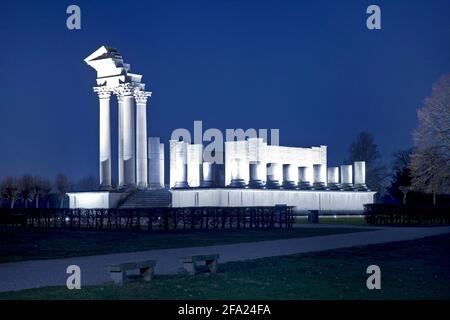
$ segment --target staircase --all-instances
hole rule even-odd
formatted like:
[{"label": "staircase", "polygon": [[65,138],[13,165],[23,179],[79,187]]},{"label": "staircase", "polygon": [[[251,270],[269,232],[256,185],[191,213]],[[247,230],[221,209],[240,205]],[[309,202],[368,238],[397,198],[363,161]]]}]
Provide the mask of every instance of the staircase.
[{"label": "staircase", "polygon": [[163,189],[159,189],[155,190],[137,190],[128,197],[118,208],[138,208],[161,207],[167,207],[171,206],[172,198],[170,191]]}]

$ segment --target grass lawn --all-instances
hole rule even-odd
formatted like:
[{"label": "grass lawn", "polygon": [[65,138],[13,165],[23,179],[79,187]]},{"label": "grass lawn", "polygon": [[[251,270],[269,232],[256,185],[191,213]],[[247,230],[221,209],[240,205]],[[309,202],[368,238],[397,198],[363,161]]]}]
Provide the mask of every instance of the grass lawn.
[{"label": "grass lawn", "polygon": [[8,228],[10,229],[0,229],[0,263],[5,262],[38,259],[60,258],[91,255],[173,248],[237,243],[292,238],[309,237],[363,231],[355,228],[320,228],[249,230],[185,231],[161,232],[157,231],[153,232],[105,231],[21,229]]},{"label": "grass lawn", "polygon": [[[119,287],[108,284],[100,286],[85,287],[80,290],[71,290],[61,287],[52,287],[8,293],[0,293],[0,299],[285,299],[450,299],[450,234],[417,240],[385,244],[326,251],[321,252],[222,264],[219,273],[211,275],[204,274],[193,276],[184,275],[158,276],[149,284],[134,283]],[[367,290],[366,285],[366,267],[374,263],[381,268],[381,290]]]}]

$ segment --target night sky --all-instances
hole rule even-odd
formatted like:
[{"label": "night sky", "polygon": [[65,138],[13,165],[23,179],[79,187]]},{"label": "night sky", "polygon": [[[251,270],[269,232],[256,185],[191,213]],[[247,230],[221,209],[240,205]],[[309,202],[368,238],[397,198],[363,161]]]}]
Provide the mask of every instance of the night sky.
[{"label": "night sky", "polygon": [[[365,130],[373,134],[386,162],[394,151],[412,146],[411,132],[417,124],[416,109],[430,92],[433,82],[450,71],[450,1],[312,1],[211,1],[109,1],[3,1],[0,13],[0,177],[30,173],[52,178],[59,172],[65,173],[73,180],[89,175],[98,176],[98,99],[92,88],[95,83],[95,72],[82,60],[103,44],[118,48],[133,72],[142,74],[148,90],[153,92],[148,109],[148,136],[160,136],[166,144],[166,163],[168,159],[168,140],[173,129],[184,127],[193,130],[193,120],[203,120],[204,128],[280,128],[280,144],[288,146],[328,145],[330,165],[340,164],[346,156],[349,145],[359,131]],[[380,5],[382,14],[382,31],[371,31],[366,28],[366,7],[371,4]],[[81,7],[81,30],[71,31],[66,28],[66,9],[71,3]],[[117,110],[114,102],[112,110],[113,143],[117,142]],[[113,177],[116,173],[116,147],[113,147]]]}]

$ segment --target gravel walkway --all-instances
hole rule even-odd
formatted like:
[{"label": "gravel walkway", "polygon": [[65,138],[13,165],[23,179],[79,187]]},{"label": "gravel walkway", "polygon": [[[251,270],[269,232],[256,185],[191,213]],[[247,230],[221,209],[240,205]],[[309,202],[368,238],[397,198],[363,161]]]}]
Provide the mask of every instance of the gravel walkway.
[{"label": "gravel walkway", "polygon": [[[172,274],[177,272],[180,267],[177,257],[188,255],[216,253],[220,254],[220,262],[238,261],[308,252],[312,252],[349,247],[417,239],[441,234],[450,233],[450,226],[443,227],[425,227],[421,228],[393,227],[378,228],[372,231],[312,237],[308,238],[298,238],[211,246],[169,249],[92,256],[78,257],[50,260],[39,260],[0,264],[0,291],[10,291],[47,286],[64,286],[67,278],[66,267],[73,264],[80,266],[81,270],[81,285],[88,285],[99,284],[110,281],[109,276],[104,269],[106,265],[127,262],[153,259],[157,261],[156,274]],[[318,226],[299,226],[305,228]]]}]

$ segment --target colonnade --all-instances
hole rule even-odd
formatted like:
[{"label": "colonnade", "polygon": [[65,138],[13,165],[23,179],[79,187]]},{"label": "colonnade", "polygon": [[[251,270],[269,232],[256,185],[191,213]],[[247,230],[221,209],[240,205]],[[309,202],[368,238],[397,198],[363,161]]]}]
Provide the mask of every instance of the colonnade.
[{"label": "colonnade", "polygon": [[94,87],[94,91],[98,94],[100,111],[99,115],[100,127],[99,125],[100,153],[100,185],[102,189],[108,189],[112,188],[111,169],[111,142],[110,107],[111,93],[117,97],[118,107],[118,188],[136,186],[139,188],[146,188],[148,185],[148,163],[147,140],[147,125],[146,106],[147,100],[151,93],[142,90],[140,86],[135,86],[130,83],[124,83],[113,88],[106,86],[100,86]]}]

